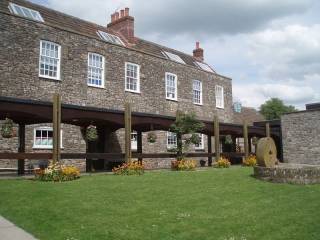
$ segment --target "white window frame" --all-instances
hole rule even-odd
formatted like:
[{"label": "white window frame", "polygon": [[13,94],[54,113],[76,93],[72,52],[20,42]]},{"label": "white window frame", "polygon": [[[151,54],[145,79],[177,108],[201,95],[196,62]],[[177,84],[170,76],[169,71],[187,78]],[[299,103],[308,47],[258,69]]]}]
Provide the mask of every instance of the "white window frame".
[{"label": "white window frame", "polygon": [[[18,16],[22,17],[36,21],[40,22],[44,22],[44,21],[39,11],[34,10],[30,8],[25,7],[14,3],[10,2],[8,7],[9,7],[10,12]],[[19,12],[16,11],[16,7],[20,9],[23,15],[20,15]],[[24,11],[29,11],[30,15],[32,15],[32,17],[27,16]]]},{"label": "white window frame", "polygon": [[[50,145],[37,145],[36,142],[36,131],[52,131],[53,133],[53,128],[51,127],[35,127],[34,130],[33,145],[33,149],[53,149],[53,143],[50,147]],[[63,148],[62,139],[63,139],[62,134],[63,136],[63,132],[61,129],[60,140],[60,148]],[[53,142],[53,138],[52,136],[52,140]]]},{"label": "white window frame", "polygon": [[216,108],[224,109],[224,88],[222,86],[218,85],[216,85],[215,88],[215,94],[216,104]]},{"label": "white window frame", "polygon": [[[140,65],[130,62],[125,62],[125,91],[135,93],[140,93]],[[137,85],[137,90],[128,89],[127,86],[127,77],[128,79],[127,72],[127,67],[128,65],[132,65],[137,67],[137,79],[136,77]]]},{"label": "white window frame", "polygon": [[[165,89],[166,99],[169,100],[178,101],[178,93],[177,84],[178,80],[177,75],[172,73],[166,72],[165,75]],[[175,80],[175,93],[174,91],[175,96],[174,98],[170,97],[168,97],[167,84],[167,77],[169,76],[173,76]]]},{"label": "white window frame", "polygon": [[[87,85],[91,87],[104,88],[105,86],[105,57],[102,55],[92,52],[88,52],[88,61],[87,66],[88,70],[87,79]],[[101,77],[101,85],[93,84],[88,82],[89,80],[89,69],[90,67],[94,68],[98,68],[99,67],[89,66],[89,63],[90,55],[94,55],[98,57],[102,57],[102,67],[101,71],[102,69],[101,75],[102,79]]]},{"label": "white window frame", "polygon": [[[137,150],[137,132],[136,131],[132,131],[131,134],[131,150],[136,151]],[[136,140],[133,140],[133,136],[135,135],[136,137],[135,138]]]},{"label": "white window frame", "polygon": [[204,150],[204,135],[200,133],[198,134],[200,139],[200,144],[199,142],[198,147],[195,143],[195,150]]},{"label": "white window frame", "polygon": [[171,142],[169,145],[169,137],[172,137],[177,134],[175,134],[175,133],[167,131],[167,135],[166,133],[167,136],[166,141],[167,145],[167,149],[172,149],[177,147],[177,137],[175,136],[176,140],[175,139],[175,144],[171,144]]},{"label": "white window frame", "polygon": [[[193,92],[193,103],[196,105],[203,105],[202,96],[203,96],[202,91],[202,81],[198,80],[193,80],[192,84]],[[196,99],[195,96],[194,91],[199,91],[200,98],[200,102],[196,102],[195,99]],[[194,83],[197,82],[198,82],[200,87],[200,90],[194,88]]]},{"label": "white window frame", "polygon": [[[58,44],[50,41],[44,40],[40,40],[40,45],[39,62],[39,77],[44,78],[56,80],[61,80],[60,75],[61,57],[61,45]],[[41,66],[42,48],[42,43],[47,43],[52,44],[58,47],[58,55],[57,72],[57,76],[55,77],[48,76],[44,74],[41,74]],[[47,56],[43,55],[45,56],[43,57],[49,57]]]}]

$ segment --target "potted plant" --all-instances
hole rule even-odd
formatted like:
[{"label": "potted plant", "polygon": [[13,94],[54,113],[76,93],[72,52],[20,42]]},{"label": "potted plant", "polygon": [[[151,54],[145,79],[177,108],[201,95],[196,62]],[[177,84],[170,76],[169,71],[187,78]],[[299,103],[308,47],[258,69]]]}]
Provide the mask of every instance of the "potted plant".
[{"label": "potted plant", "polygon": [[98,134],[97,127],[93,125],[89,125],[86,129],[85,136],[87,141],[92,142],[97,140],[98,138]]},{"label": "potted plant", "polygon": [[157,135],[153,132],[149,132],[147,135],[147,139],[149,143],[155,143],[157,139]]},{"label": "potted plant", "polygon": [[1,134],[3,138],[11,138],[15,136],[16,135],[13,125],[13,121],[11,119],[7,118],[6,118],[2,125],[1,130]]}]

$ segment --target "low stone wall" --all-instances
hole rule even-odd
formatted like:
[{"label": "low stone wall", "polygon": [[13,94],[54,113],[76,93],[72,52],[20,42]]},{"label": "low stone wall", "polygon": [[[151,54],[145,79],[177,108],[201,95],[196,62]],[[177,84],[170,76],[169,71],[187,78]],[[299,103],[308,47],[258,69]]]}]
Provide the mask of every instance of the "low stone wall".
[{"label": "low stone wall", "polygon": [[281,183],[304,184],[313,184],[320,183],[320,165],[316,166],[316,165],[292,164],[282,164],[275,167],[270,168],[257,166],[254,167],[254,176],[259,179],[274,182]]}]

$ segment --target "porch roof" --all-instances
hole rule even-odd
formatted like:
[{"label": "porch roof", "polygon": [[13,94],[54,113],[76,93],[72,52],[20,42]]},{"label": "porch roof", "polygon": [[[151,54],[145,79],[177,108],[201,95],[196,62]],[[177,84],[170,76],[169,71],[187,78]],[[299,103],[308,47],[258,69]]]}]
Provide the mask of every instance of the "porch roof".
[{"label": "porch roof", "polygon": [[[29,125],[31,124],[48,123],[52,123],[52,103],[38,100],[30,100],[0,96],[0,120],[4,119],[7,117],[11,119],[16,123]],[[61,108],[61,122],[63,123],[81,126],[86,126],[92,124],[99,126],[104,126],[114,130],[124,127],[124,111],[86,106],[82,106],[62,103]],[[169,130],[170,125],[174,122],[175,117],[148,113],[132,112],[132,129],[134,130],[146,132],[152,130]],[[220,123],[220,134],[224,135],[229,134],[236,136],[243,136],[243,126],[238,124]],[[249,126],[248,131],[250,136],[255,136],[260,137],[265,136],[265,127],[261,126]],[[201,133],[214,135],[213,132],[213,121],[201,121],[206,125]],[[280,133],[278,128],[272,128],[271,131],[272,135],[279,136]]]}]

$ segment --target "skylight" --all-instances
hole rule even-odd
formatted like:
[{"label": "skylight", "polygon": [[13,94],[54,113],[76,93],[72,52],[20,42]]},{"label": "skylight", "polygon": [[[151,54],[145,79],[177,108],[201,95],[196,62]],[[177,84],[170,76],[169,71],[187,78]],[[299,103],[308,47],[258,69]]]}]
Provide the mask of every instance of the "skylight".
[{"label": "skylight", "polygon": [[101,38],[102,39],[107,42],[113,43],[115,44],[122,45],[124,46],[123,42],[121,40],[118,36],[113,35],[99,30],[97,33],[98,33],[98,34]]},{"label": "skylight", "polygon": [[163,51],[163,54],[171,60],[176,61],[174,62],[178,62],[184,64],[186,63],[181,59],[181,57],[175,54],[165,51]]},{"label": "skylight", "polygon": [[12,13],[17,15],[23,17],[37,21],[41,22],[45,22],[44,21],[40,13],[37,11],[12,3],[9,3],[9,8],[11,12]]},{"label": "skylight", "polygon": [[205,63],[199,62],[197,60],[196,64],[203,70],[214,73],[213,69],[211,67]]}]

